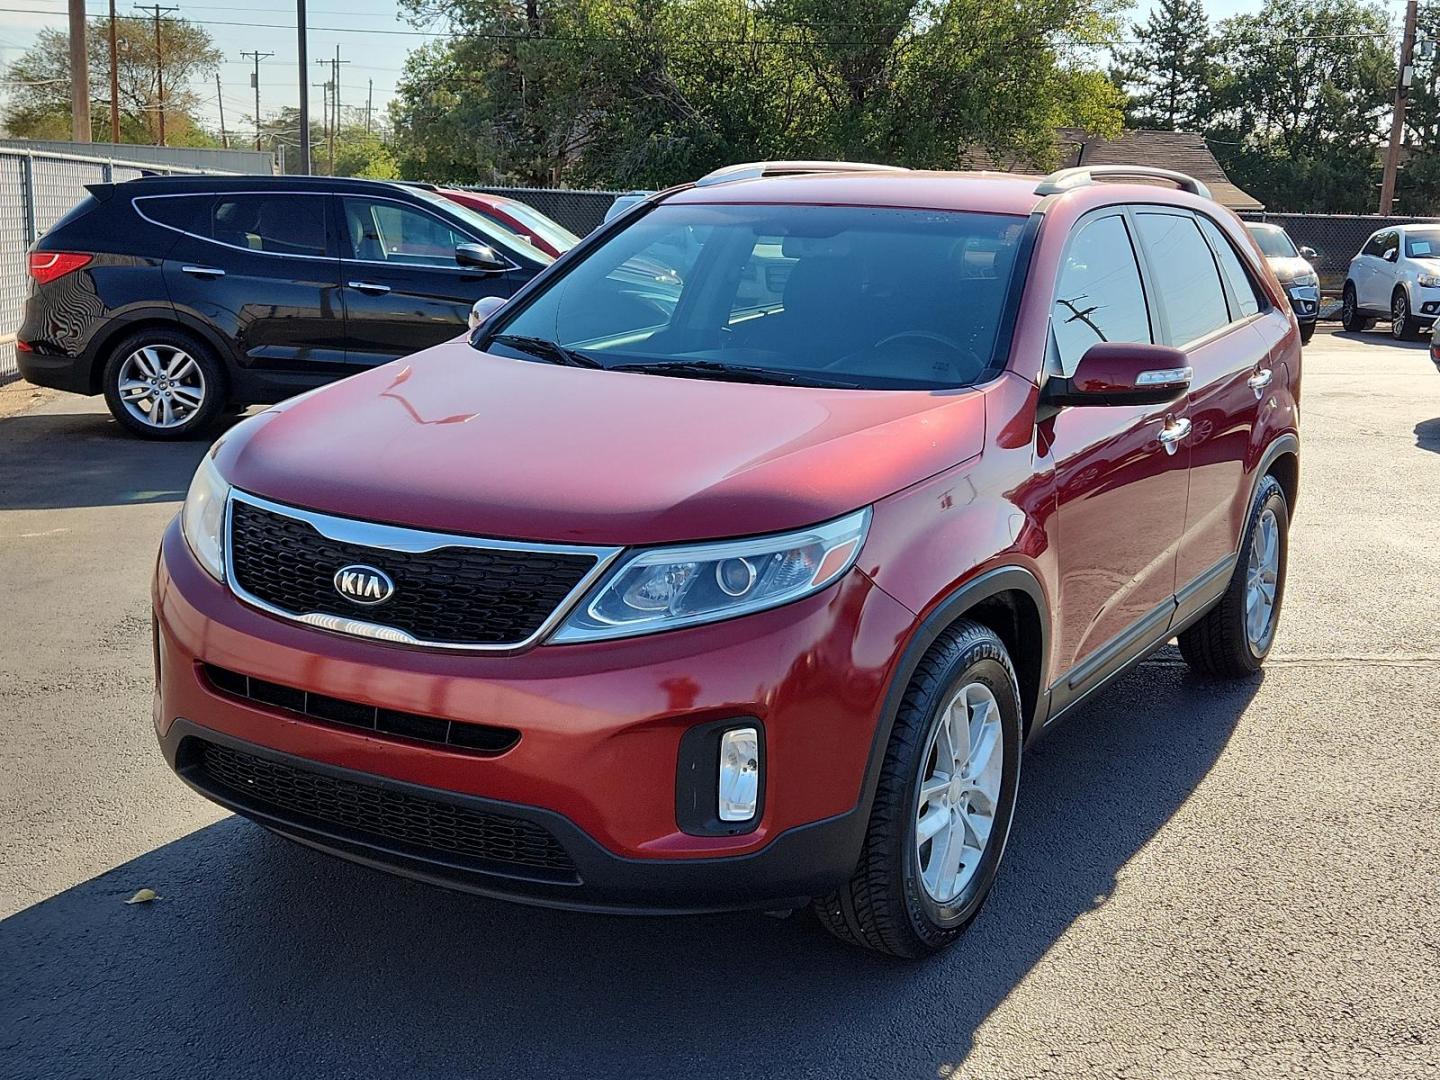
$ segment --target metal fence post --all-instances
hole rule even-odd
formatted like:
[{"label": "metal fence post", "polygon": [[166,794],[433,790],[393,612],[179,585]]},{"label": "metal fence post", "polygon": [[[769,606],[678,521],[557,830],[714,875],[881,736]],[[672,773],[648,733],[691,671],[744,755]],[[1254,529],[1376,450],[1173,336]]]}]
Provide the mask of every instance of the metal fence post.
[{"label": "metal fence post", "polygon": [[24,241],[27,250],[37,240],[37,223],[34,172],[34,154],[27,154],[20,159],[21,199],[24,228]]}]

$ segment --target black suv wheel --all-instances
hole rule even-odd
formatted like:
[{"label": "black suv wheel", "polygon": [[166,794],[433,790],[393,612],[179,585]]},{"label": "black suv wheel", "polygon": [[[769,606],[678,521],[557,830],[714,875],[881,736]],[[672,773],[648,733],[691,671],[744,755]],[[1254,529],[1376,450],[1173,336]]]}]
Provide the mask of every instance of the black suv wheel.
[{"label": "black suv wheel", "polygon": [[103,391],[109,411],[122,426],[141,437],[162,440],[189,438],[209,428],[225,406],[226,386],[223,373],[211,350],[192,335],[176,329],[157,327],[142,329],[123,338],[113,347],[103,374]]}]

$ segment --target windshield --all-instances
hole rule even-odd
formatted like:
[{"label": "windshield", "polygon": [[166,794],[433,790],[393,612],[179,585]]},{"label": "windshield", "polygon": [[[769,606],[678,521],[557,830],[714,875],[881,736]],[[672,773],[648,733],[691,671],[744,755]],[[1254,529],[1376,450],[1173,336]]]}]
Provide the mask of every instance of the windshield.
[{"label": "windshield", "polygon": [[503,199],[498,201],[501,209],[528,230],[549,243],[560,251],[567,251],[579,242],[579,237],[539,211],[522,202],[508,199]]},{"label": "windshield", "polygon": [[548,265],[554,261],[552,257],[524,239],[505,229],[476,212],[424,188],[413,187],[408,190],[415,195],[455,218],[462,220],[470,229],[487,243],[502,250],[520,254],[533,261]]},{"label": "windshield", "polygon": [[1277,226],[1252,226],[1248,227],[1263,254],[1269,258],[1298,258],[1298,252],[1290,237],[1283,229]]},{"label": "windshield", "polygon": [[1440,227],[1432,228],[1408,230],[1405,234],[1406,256],[1412,258],[1440,258]]},{"label": "windshield", "polygon": [[879,388],[939,388],[971,385],[990,368],[1024,217],[951,211],[779,205],[661,205],[603,244],[498,329],[505,335],[546,339],[611,367],[689,364],[689,374],[726,368],[774,371],[799,381]]}]

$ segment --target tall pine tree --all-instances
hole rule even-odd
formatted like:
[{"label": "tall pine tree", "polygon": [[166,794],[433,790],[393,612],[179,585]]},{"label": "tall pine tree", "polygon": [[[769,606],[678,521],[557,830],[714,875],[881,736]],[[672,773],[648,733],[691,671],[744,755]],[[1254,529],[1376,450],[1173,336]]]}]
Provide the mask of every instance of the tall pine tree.
[{"label": "tall pine tree", "polygon": [[1215,73],[1212,33],[1201,0],[1161,0],[1144,22],[1133,24],[1134,45],[1116,51],[1112,78],[1127,95],[1126,126],[1172,130],[1202,130],[1209,111],[1211,86]]}]

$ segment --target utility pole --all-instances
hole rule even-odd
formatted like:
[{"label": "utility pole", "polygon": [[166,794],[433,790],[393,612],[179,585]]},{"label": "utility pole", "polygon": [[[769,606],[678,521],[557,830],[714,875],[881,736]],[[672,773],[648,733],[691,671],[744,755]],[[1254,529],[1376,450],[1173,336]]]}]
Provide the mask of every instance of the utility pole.
[{"label": "utility pole", "polygon": [[331,67],[331,79],[329,84],[330,96],[329,101],[330,117],[328,139],[329,174],[334,175],[336,140],[341,117],[340,98],[340,66],[344,63],[349,63],[340,58],[341,46],[337,43],[333,61],[317,60],[317,64],[324,65],[328,63]]},{"label": "utility pole", "polygon": [[298,172],[303,175],[311,174],[311,162],[307,44],[306,0],[297,0],[298,61],[299,81],[299,161]]},{"label": "utility pole", "polygon": [[[322,88],[322,142],[327,143],[331,146],[331,164],[333,168],[333,142],[330,131],[331,113],[331,103],[330,92],[332,84],[329,80],[312,85]],[[323,60],[316,63],[328,63]]]},{"label": "utility pole", "polygon": [[178,11],[178,7],[165,7],[155,4],[148,8],[137,5],[138,10],[151,13],[154,21],[155,35],[158,114],[158,145],[166,146],[166,121],[163,76],[163,51],[161,33],[161,20],[163,15]]},{"label": "utility pole", "polygon": [[368,86],[366,112],[366,133],[368,137],[371,134],[372,128],[373,104],[373,78],[368,79]]},{"label": "utility pole", "polygon": [[72,107],[72,140],[78,143],[89,143],[92,139],[90,120],[89,83],[86,15],[84,0],[69,0],[68,9],[69,56]]},{"label": "utility pole", "polygon": [[110,114],[111,142],[118,144],[120,140],[120,126],[118,101],[119,93],[118,65],[117,20],[115,0],[109,0],[109,44],[110,66]]},{"label": "utility pole", "polygon": [[226,130],[223,106],[223,100],[220,75],[217,70],[215,77],[217,92],[217,104],[219,111],[219,119],[222,138],[222,144],[225,149],[229,149],[228,135]]},{"label": "utility pole", "polygon": [[1385,161],[1379,207],[1379,212],[1383,217],[1392,214],[1398,167],[1404,131],[1405,113],[1414,72],[1413,59],[1417,18],[1417,0],[1407,0],[1405,25],[1401,46],[1394,107],[1390,134]]},{"label": "utility pole", "polygon": [[273,52],[262,53],[257,50],[253,52],[247,52],[242,50],[240,54],[243,58],[252,58],[254,62],[254,70],[251,76],[251,85],[254,90],[255,104],[255,118],[256,126],[255,147],[257,151],[262,149],[262,143],[259,74],[259,66],[262,59],[267,59],[275,56]]}]

